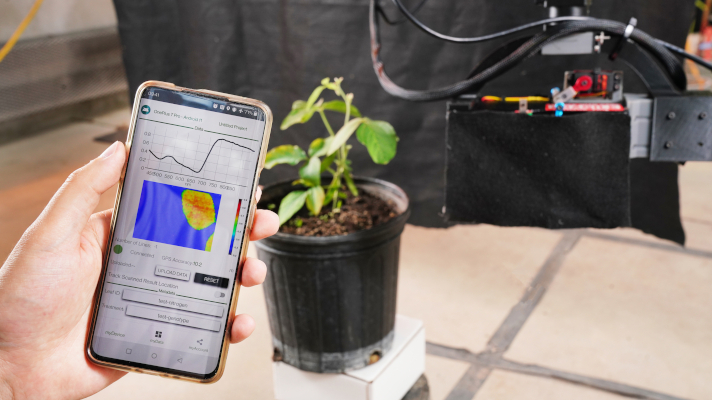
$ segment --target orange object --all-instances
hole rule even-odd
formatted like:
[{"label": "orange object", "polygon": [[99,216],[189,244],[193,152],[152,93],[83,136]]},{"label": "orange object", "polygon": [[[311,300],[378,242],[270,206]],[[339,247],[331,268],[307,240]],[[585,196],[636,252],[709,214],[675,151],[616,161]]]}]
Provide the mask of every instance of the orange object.
[{"label": "orange object", "polygon": [[481,99],[482,102],[501,102],[502,100],[502,98],[494,96],[483,96]]},{"label": "orange object", "polygon": [[705,7],[702,14],[700,30],[702,32],[708,27],[708,23],[710,14],[710,9],[712,6],[712,0],[706,0]]},{"label": "orange object", "polygon": [[712,26],[707,26],[704,30],[702,34],[702,41],[699,46],[700,52],[702,58],[708,61],[712,61]]}]

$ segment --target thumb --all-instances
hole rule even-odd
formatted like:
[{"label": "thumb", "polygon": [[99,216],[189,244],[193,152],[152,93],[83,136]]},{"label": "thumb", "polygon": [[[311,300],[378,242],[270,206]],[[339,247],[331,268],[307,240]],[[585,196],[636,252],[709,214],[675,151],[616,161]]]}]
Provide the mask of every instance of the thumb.
[{"label": "thumb", "polygon": [[52,247],[76,236],[80,235],[97,205],[102,194],[119,182],[121,174],[126,158],[126,146],[117,141],[109,147],[97,158],[93,160],[88,164],[72,173],[51,200],[38,219],[32,227],[32,236],[39,235],[44,240],[38,240],[44,247]]}]

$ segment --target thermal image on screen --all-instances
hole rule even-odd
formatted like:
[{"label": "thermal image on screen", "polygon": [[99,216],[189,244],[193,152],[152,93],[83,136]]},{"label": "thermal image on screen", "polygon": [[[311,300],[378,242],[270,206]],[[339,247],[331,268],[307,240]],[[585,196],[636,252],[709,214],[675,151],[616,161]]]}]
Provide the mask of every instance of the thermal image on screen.
[{"label": "thermal image on screen", "polygon": [[239,216],[241,205],[241,200],[239,200],[233,228],[232,236],[229,249],[229,253],[231,256],[233,249],[233,247],[236,235],[237,228],[238,226]]},{"label": "thermal image on screen", "polygon": [[214,232],[221,199],[221,195],[170,185],[149,181],[144,181],[141,193],[133,236],[135,238],[194,249],[207,251],[211,251]]}]

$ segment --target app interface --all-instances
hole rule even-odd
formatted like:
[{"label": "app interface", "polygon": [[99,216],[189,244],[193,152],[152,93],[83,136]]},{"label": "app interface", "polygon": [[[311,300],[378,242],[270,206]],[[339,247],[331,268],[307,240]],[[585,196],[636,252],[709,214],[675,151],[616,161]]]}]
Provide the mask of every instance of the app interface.
[{"label": "app interface", "polygon": [[265,115],[259,108],[157,88],[148,88],[142,95],[113,239],[110,244],[107,271],[99,308],[92,346],[94,352],[101,357],[204,375],[213,373],[217,367],[242,245],[242,234],[245,228],[265,124]]}]

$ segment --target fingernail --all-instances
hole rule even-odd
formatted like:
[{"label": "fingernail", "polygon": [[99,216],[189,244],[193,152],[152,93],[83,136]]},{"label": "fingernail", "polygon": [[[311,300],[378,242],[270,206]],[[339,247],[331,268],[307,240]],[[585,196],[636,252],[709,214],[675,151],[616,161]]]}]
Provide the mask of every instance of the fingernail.
[{"label": "fingernail", "polygon": [[115,153],[119,143],[118,141],[114,143],[103,152],[100,156],[100,158],[105,159],[110,157]]}]

